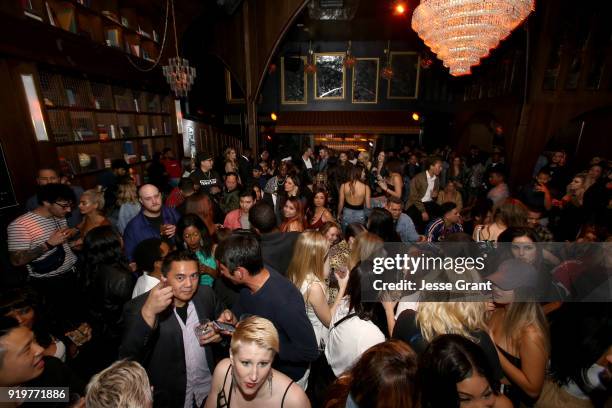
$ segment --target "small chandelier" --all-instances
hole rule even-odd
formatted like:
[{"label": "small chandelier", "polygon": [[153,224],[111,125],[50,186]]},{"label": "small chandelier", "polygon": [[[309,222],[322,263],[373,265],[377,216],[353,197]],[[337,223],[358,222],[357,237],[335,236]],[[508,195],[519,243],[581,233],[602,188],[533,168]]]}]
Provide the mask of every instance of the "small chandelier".
[{"label": "small chandelier", "polygon": [[304,67],[304,72],[307,74],[314,74],[317,70],[316,64],[314,56],[314,53],[312,49],[312,43],[310,40],[309,45],[309,47],[306,65]]},{"label": "small chandelier", "polygon": [[381,73],[381,76],[388,81],[392,79],[394,75],[394,72],[391,65],[390,54],[391,56],[390,45],[390,41],[389,39],[387,46],[387,47],[384,51],[384,52],[386,56],[386,65],[383,69]]},{"label": "small chandelier", "polygon": [[346,68],[350,69],[355,65],[356,61],[356,59],[352,54],[351,50],[352,46],[352,43],[349,39],[348,43],[348,47],[346,52],[345,53],[344,64]]},{"label": "small chandelier", "polygon": [[176,58],[169,58],[168,65],[162,67],[163,69],[163,73],[169,85],[176,97],[186,97],[194,82],[196,75],[196,71],[194,67],[190,67],[188,60],[179,56],[174,5],[174,0],[171,0],[171,6],[173,23],[176,54]]},{"label": "small chandelier", "polygon": [[412,19],[412,27],[418,34],[429,48],[442,60],[444,65],[450,69],[450,74],[454,76],[466,75],[471,73],[471,67],[479,64],[481,58],[485,57],[525,19],[534,9],[534,0],[422,0],[415,10]]}]

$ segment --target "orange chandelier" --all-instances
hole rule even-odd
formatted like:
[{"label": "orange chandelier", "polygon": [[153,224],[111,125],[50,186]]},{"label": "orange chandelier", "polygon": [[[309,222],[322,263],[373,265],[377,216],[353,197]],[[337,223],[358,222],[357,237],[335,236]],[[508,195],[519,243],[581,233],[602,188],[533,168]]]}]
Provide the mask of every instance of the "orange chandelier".
[{"label": "orange chandelier", "polygon": [[414,11],[412,19],[412,27],[428,46],[449,69],[452,76],[466,75],[471,73],[471,67],[480,64],[480,59],[489,55],[490,50],[495,48],[506,37],[534,10],[534,0],[421,0],[420,4]]}]

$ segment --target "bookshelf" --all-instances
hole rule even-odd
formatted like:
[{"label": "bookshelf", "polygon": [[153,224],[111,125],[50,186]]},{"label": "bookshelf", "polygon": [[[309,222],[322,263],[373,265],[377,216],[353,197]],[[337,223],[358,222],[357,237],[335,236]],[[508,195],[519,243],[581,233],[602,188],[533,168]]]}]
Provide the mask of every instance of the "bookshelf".
[{"label": "bookshelf", "polygon": [[153,62],[159,55],[160,49],[160,21],[155,17],[142,15],[135,9],[131,7],[123,7],[121,0],[19,0],[25,17],[89,39],[97,44],[101,44],[120,51],[133,57]]},{"label": "bookshelf", "polygon": [[154,152],[160,151],[165,147],[175,148],[176,125],[173,114],[174,102],[170,96],[141,89],[135,89],[61,73],[39,69],[38,73],[41,95],[41,104],[44,108],[47,130],[54,145],[62,172],[79,176],[90,175],[110,167],[112,159],[123,158],[133,169],[133,174],[142,177],[145,165],[151,161]]}]

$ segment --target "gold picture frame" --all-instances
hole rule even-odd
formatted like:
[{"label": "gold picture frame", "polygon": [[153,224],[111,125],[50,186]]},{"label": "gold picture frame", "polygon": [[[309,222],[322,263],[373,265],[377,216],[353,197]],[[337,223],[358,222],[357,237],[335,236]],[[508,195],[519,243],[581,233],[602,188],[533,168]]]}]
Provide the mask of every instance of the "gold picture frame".
[{"label": "gold picture frame", "polygon": [[[387,81],[387,99],[401,99],[405,100],[418,99],[420,71],[420,56],[418,52],[396,51],[391,51],[389,62],[394,72],[394,77]],[[393,85],[395,84],[397,88],[403,84],[400,82],[406,82],[405,77],[406,62],[404,62],[404,66],[402,67],[399,62],[399,58],[396,58],[396,65],[393,60],[394,56],[401,57],[411,56],[416,57],[415,63],[416,65],[416,72],[414,82],[414,94],[410,95],[393,95],[392,92]],[[404,75],[400,74],[404,73]]]},{"label": "gold picture frame", "polygon": [[[352,69],[352,83],[351,98],[353,104],[378,104],[379,77],[379,69],[380,67],[379,58],[375,58],[355,58],[356,62]],[[376,65],[375,73],[373,78],[375,82],[374,87],[374,96],[373,100],[370,100],[359,97],[360,91],[356,92],[356,83],[358,80],[358,69],[360,61],[375,61]],[[356,99],[356,94],[358,95]]]},{"label": "gold picture frame", "polygon": [[[314,61],[317,68],[316,72],[314,74],[314,100],[342,100],[345,98],[346,80],[346,70],[344,64],[345,52],[331,52],[327,53],[314,53]],[[331,89],[323,92],[322,96],[320,93],[319,80],[325,75],[320,72],[325,69],[324,63],[332,69],[336,67],[341,67],[341,95],[337,96],[327,96],[325,95],[336,91],[339,88],[332,88],[335,85],[340,85],[340,81],[336,84],[331,82],[325,87]]]},{"label": "gold picture frame", "polygon": [[230,71],[226,68],[225,71],[225,79],[226,95],[226,99],[227,103],[234,104],[240,104],[245,103],[245,99],[243,98],[234,98],[234,96],[232,90],[232,76]]},{"label": "gold picture frame", "polygon": [[308,92],[308,85],[307,75],[303,69],[307,62],[307,58],[304,56],[300,56],[299,59],[302,60],[302,65],[301,72],[303,76],[303,100],[287,100],[286,95],[285,69],[285,57],[281,57],[281,103],[287,105],[303,104],[307,104],[308,98],[307,94]]}]

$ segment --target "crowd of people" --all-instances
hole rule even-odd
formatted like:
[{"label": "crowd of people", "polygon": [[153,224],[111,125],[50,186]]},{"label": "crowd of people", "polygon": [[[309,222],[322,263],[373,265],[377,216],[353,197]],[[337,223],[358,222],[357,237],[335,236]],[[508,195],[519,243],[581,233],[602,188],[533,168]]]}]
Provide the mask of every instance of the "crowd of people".
[{"label": "crowd of people", "polygon": [[[612,164],[597,156],[588,163],[571,163],[565,150],[545,151],[533,166],[533,179],[520,187],[507,181],[513,167],[525,163],[505,163],[503,150],[497,147],[488,155],[472,145],[465,155],[446,147],[427,152],[420,146],[406,145],[400,151],[356,152],[309,146],[289,157],[228,148],[221,159],[204,150],[179,162],[170,148],[156,154],[143,185],[137,186],[124,160],[114,160],[93,189],[83,190],[48,167],[38,170],[36,195],[27,200],[26,211],[7,227],[10,262],[25,273],[18,286],[4,289],[0,298],[0,387],[69,387],[70,395],[56,406],[97,407],[408,407],[601,407],[610,402],[612,386],[612,319],[610,303]],[[492,300],[437,298],[418,291],[398,296],[382,293],[375,301],[365,296],[364,284],[373,273],[372,257],[386,253],[385,244],[399,244],[412,256],[422,255],[423,245],[452,242],[475,246],[492,255],[507,242],[510,250],[479,278],[494,284]],[[543,299],[533,296],[535,288],[547,291]]]}]

